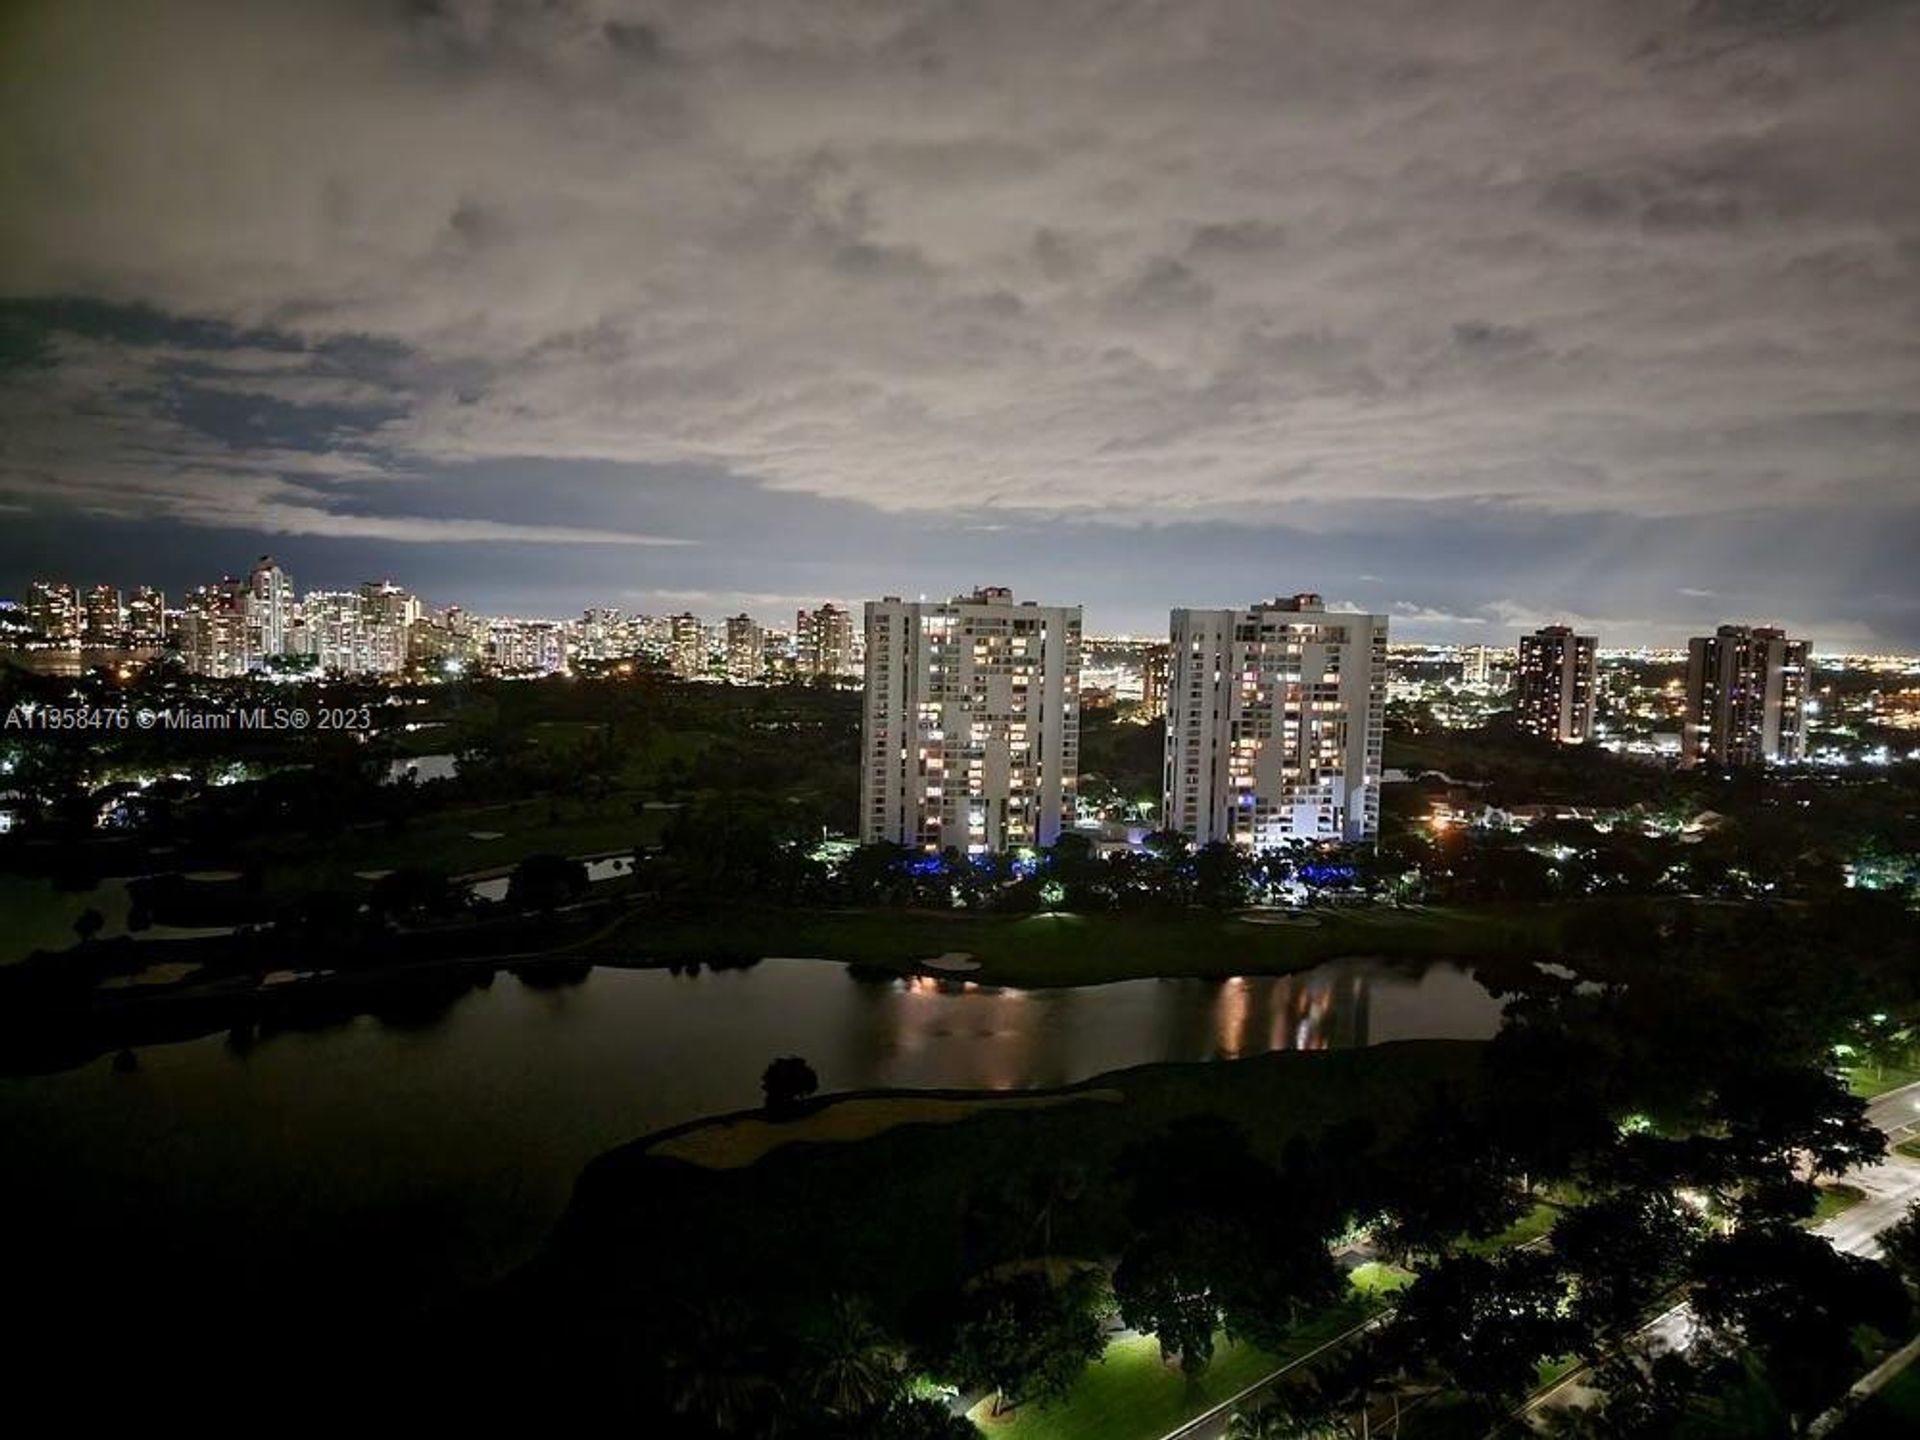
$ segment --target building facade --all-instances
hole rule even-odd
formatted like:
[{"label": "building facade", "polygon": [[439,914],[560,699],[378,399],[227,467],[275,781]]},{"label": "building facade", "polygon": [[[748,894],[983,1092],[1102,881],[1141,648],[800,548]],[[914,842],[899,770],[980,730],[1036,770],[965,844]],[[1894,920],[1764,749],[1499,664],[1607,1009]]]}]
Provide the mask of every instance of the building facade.
[{"label": "building facade", "polygon": [[79,597],[72,583],[36,579],[30,585],[27,609],[30,623],[45,639],[56,644],[67,645],[79,643],[82,623]]},{"label": "building facade", "polygon": [[809,676],[840,676],[854,673],[855,641],[853,619],[847,610],[831,603],[826,603],[811,611],[803,610],[796,612],[796,669],[799,674]]},{"label": "building facade", "polygon": [[247,651],[249,664],[257,666],[270,658],[285,655],[291,650],[296,613],[293,583],[290,576],[269,557],[262,557],[250,573],[245,601],[247,618]]},{"label": "building facade", "polygon": [[213,585],[197,587],[186,596],[177,634],[182,662],[191,674],[214,678],[234,678],[245,674],[249,668],[250,630],[248,607],[249,590],[246,583],[228,577]]},{"label": "building facade", "polygon": [[158,649],[165,641],[167,634],[167,620],[165,596],[159,589],[139,585],[132,593],[126,606],[128,644],[138,649]]},{"label": "building facade", "polygon": [[81,640],[84,647],[111,648],[125,644],[126,615],[122,594],[118,588],[109,584],[98,584],[91,587],[84,596]]},{"label": "building facade", "polygon": [[761,626],[748,615],[740,614],[726,619],[724,644],[725,666],[728,678],[737,682],[750,682],[760,679],[765,670],[764,633]]},{"label": "building facade", "polygon": [[707,668],[708,646],[706,628],[698,616],[684,612],[669,617],[669,638],[668,661],[672,674],[684,679],[694,678],[704,674]]},{"label": "building facade", "polygon": [[1682,739],[1681,764],[1756,765],[1804,758],[1810,649],[1807,641],[1790,639],[1780,628],[1722,625],[1713,636],[1695,637],[1689,643],[1686,716]]},{"label": "building facade", "polygon": [[1597,637],[1575,634],[1569,626],[1551,625],[1519,638],[1515,709],[1516,723],[1523,732],[1562,743],[1579,744],[1591,739],[1597,690]]},{"label": "building facade", "polygon": [[890,841],[935,853],[950,847],[970,855],[1052,844],[1074,817],[1077,786],[1081,609],[1015,602],[1011,592],[995,586],[944,602],[907,602],[892,596],[865,606],[866,657],[861,814],[863,842]]},{"label": "building facade", "polygon": [[1163,823],[1201,845],[1219,840],[1258,849],[1299,840],[1371,840],[1377,833],[1386,685],[1387,616],[1326,611],[1318,595],[1303,594],[1238,610],[1174,610],[1171,619]]}]

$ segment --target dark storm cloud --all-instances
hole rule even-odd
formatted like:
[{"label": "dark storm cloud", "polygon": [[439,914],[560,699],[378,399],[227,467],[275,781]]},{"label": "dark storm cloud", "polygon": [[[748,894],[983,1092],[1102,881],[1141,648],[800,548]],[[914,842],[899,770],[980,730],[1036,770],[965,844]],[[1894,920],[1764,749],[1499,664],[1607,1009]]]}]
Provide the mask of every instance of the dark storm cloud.
[{"label": "dark storm cloud", "polygon": [[[1753,551],[1815,533],[1828,571],[1739,602],[1841,635],[1920,636],[1885,537],[1913,537],[1920,379],[1920,191],[1911,178],[1920,28],[1913,5],[1822,0],[1466,0],[1462,3],[959,1],[351,4],[51,1],[15,9],[1,63],[0,188],[33,201],[0,210],[0,293],[10,297],[0,503],[342,540],[522,542],[526,565],[561,566],[542,545],[657,538],[704,542],[646,558],[678,592],[774,593],[750,576],[802,512],[839,516],[815,541],[829,557],[858,533],[923,566],[913,535],[972,536],[973,569],[1023,565],[1029,536],[1065,549],[1044,589],[1100,590],[1093,565],[1143,545],[1206,577],[1211,524],[1277,537],[1270,564],[1395,575],[1373,596],[1417,626],[1497,625],[1551,605],[1645,628],[1695,622],[1698,589],[1739,596],[1742,558],[1712,540],[1737,533]],[[673,473],[725,474],[742,510],[719,547]],[[1447,535],[1476,598],[1402,538]],[[1607,575],[1657,552],[1671,569],[1608,601]],[[503,466],[549,477],[526,504],[483,481]],[[1500,545],[1530,526],[1525,556]]]}]

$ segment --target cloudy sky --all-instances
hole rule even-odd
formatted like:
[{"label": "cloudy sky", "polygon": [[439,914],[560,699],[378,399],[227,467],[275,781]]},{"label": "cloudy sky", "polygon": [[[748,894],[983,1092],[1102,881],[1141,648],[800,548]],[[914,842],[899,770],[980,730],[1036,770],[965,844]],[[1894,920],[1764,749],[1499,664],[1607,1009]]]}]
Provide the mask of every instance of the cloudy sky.
[{"label": "cloudy sky", "polygon": [[1778,619],[1832,647],[1920,643],[1920,6],[1892,0],[622,0],[16,0],[0,9],[0,590],[47,572],[180,587],[275,552],[305,587],[392,573],[439,603],[561,614],[592,602],[787,617],[798,602],[1007,583],[1038,599],[1085,603],[1092,629],[1154,631],[1169,605],[1231,603],[1304,588],[1393,614],[1403,636],[1502,640],[1545,618],[1588,620],[1617,642],[1667,641],[1723,619]]}]

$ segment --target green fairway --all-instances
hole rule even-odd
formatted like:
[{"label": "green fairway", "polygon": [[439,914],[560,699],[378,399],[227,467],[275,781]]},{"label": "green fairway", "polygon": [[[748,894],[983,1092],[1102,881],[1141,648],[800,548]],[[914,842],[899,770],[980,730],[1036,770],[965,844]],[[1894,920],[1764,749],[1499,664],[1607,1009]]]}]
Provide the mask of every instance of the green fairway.
[{"label": "green fairway", "polygon": [[1236,975],[1289,972],[1343,956],[1463,958],[1553,953],[1568,908],[1564,906],[1326,910],[1313,925],[1265,925],[1211,912],[1065,914],[1012,916],[924,910],[769,910],[746,907],[667,922],[639,916],[598,947],[607,959],[671,960],[723,956],[812,956],[909,973],[940,956],[966,956],[979,967],[954,972],[981,983],[1033,988],[1154,977],[1224,978]]},{"label": "green fairway", "polygon": [[0,944],[0,965],[16,963],[38,949],[63,950],[79,943],[73,923],[89,908],[99,911],[104,921],[98,937],[103,939],[124,933],[129,901],[123,881],[105,880],[89,891],[59,891],[46,879],[14,875],[0,875]]}]

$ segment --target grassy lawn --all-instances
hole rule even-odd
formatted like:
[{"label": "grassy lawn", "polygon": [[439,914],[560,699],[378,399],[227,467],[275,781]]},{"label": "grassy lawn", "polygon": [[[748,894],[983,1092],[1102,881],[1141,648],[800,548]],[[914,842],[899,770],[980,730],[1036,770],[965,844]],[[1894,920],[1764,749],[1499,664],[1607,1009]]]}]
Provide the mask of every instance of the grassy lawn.
[{"label": "grassy lawn", "polygon": [[1553,951],[1568,906],[1326,911],[1315,926],[1251,924],[1215,913],[1003,916],[914,910],[779,911],[744,908],[664,924],[653,917],[638,917],[601,946],[603,954],[665,960],[721,955],[817,957],[909,972],[926,960],[950,954],[968,955],[980,964],[966,979],[1027,988],[1153,977],[1216,977],[1292,971],[1344,956],[1465,958],[1501,954],[1541,954]]},{"label": "grassy lawn", "polygon": [[1369,1307],[1356,1301],[1302,1326],[1278,1355],[1219,1337],[1213,1362],[1197,1383],[1190,1385],[1177,1367],[1163,1362],[1157,1340],[1131,1333],[1113,1341],[1100,1363],[1090,1367],[1064,1398],[1043,1406],[1023,1406],[997,1419],[989,1417],[985,1401],[969,1416],[992,1440],[1154,1440],[1190,1418],[1234,1396],[1291,1359],[1295,1359],[1349,1329],[1369,1314]]},{"label": "grassy lawn", "polygon": [[1865,1193],[1856,1187],[1843,1184],[1830,1184],[1819,1187],[1819,1195],[1814,1215],[1805,1223],[1811,1226],[1817,1226],[1835,1218],[1866,1198]]},{"label": "grassy lawn", "polygon": [[1920,1080],[1920,1067],[1896,1064],[1877,1069],[1868,1066],[1846,1067],[1843,1071],[1850,1089],[1858,1097],[1870,1099]]},{"label": "grassy lawn", "polygon": [[1369,1299],[1390,1300],[1414,1281],[1414,1273],[1387,1262],[1369,1261],[1355,1268],[1350,1274],[1349,1279],[1355,1290]]},{"label": "grassy lawn", "polygon": [[1920,1139],[1910,1139],[1896,1143],[1894,1147],[1895,1151],[1905,1157],[1920,1160]]},{"label": "grassy lawn", "polygon": [[1541,1201],[1506,1230],[1486,1239],[1466,1242],[1462,1249],[1469,1253],[1485,1256],[1516,1246],[1526,1244],[1545,1236],[1559,1217],[1560,1211],[1556,1206]]}]

